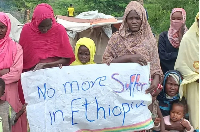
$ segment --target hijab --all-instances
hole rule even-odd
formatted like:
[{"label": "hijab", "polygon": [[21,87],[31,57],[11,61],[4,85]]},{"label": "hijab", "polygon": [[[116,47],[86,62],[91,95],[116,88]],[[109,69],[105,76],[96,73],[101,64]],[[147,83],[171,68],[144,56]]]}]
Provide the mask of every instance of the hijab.
[{"label": "hijab", "polygon": [[[171,13],[170,18],[170,27],[168,31],[168,38],[170,42],[174,48],[179,48],[180,44],[179,36],[179,32],[182,28],[182,25],[185,25],[186,17],[186,13],[184,9],[180,8],[174,8]],[[176,12],[181,12],[183,17],[183,20],[172,20],[172,15]],[[182,34],[185,34],[187,30],[187,28],[188,27],[184,26],[184,33]]]},{"label": "hijab", "polygon": [[[149,41],[147,42],[153,45],[157,42],[156,41],[155,37],[154,37],[149,24],[147,20],[146,12],[144,8],[140,3],[135,1],[131,1],[127,6],[125,10],[125,12],[123,18],[123,23],[122,23],[120,28],[119,31],[120,36],[124,37],[125,38],[131,35],[132,35],[131,39],[129,37],[129,42],[127,44],[128,47],[133,46],[137,46],[135,45],[142,43],[140,42],[145,42],[145,44],[147,39]],[[127,23],[126,20],[127,17],[130,12],[134,10],[139,15],[142,22],[140,29],[138,32],[134,32],[134,33],[129,31],[129,28]],[[131,41],[131,44],[130,42]]]},{"label": "hijab", "polygon": [[9,18],[5,13],[1,12],[0,13],[0,22],[4,24],[7,28],[7,31],[5,37],[2,39],[0,39],[0,71],[1,69],[10,68],[14,62],[14,58],[17,52],[16,42],[13,41],[9,36],[11,29],[11,23]]},{"label": "hijab", "polygon": [[175,69],[181,72],[182,75],[184,79],[183,80],[179,89],[180,97],[181,99],[184,95],[186,98],[187,88],[187,84],[193,83],[194,82],[199,79],[199,30],[198,23],[199,13],[198,13],[195,18],[195,22],[193,24],[186,33],[183,38],[181,42],[177,59],[175,65]]},{"label": "hijab", "polygon": [[[64,27],[56,22],[53,11],[52,7],[47,4],[44,3],[37,5],[35,9],[34,10],[32,19],[30,23],[24,25],[24,26],[21,33],[19,42],[22,46],[24,53],[24,69],[29,69],[33,67],[40,62],[40,60],[46,59],[52,57],[66,58],[70,58],[70,63],[74,61],[75,57],[71,46],[69,40],[67,33]],[[40,32],[38,27],[41,22],[46,19],[51,19],[52,21],[52,26],[46,33],[42,33]]]},{"label": "hijab", "polygon": [[78,51],[80,47],[81,46],[85,46],[89,49],[90,53],[90,61],[85,64],[95,64],[94,59],[94,58],[96,51],[96,47],[94,41],[92,39],[84,37],[85,38],[80,38],[77,42],[75,48],[75,56],[76,60],[70,65],[83,65],[78,58]]},{"label": "hijab", "polygon": [[162,113],[164,117],[165,116],[169,115],[169,114],[171,106],[171,103],[176,100],[179,100],[180,97],[179,94],[177,94],[173,97],[168,96],[165,91],[166,85],[166,84],[168,77],[172,77],[177,83],[180,87],[180,85],[182,81],[182,77],[180,73],[181,72],[179,72],[175,70],[171,70],[165,73],[162,86],[163,86],[163,88],[159,95],[157,97],[158,102],[159,100],[159,105]]}]

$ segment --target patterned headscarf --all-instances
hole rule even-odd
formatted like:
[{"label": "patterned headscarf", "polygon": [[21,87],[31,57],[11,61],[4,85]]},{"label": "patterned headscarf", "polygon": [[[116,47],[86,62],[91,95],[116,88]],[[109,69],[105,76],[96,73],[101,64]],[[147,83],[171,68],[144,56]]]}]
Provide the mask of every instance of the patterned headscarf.
[{"label": "patterned headscarf", "polygon": [[162,83],[163,87],[163,88],[159,95],[157,97],[158,102],[159,100],[159,104],[161,111],[164,117],[165,116],[169,115],[171,105],[173,101],[178,100],[179,100],[180,97],[179,94],[178,94],[173,97],[169,97],[166,93],[165,91],[166,85],[167,80],[170,75],[179,85],[179,87],[182,81],[182,77],[180,73],[181,72],[179,72],[175,70],[171,70],[167,72],[166,72],[164,76],[163,85]]},{"label": "patterned headscarf", "polygon": [[[125,10],[125,12],[123,18],[123,24],[122,22],[121,26],[119,30],[119,34],[123,37],[126,38],[127,36],[132,35],[132,39],[128,41],[131,41],[131,46],[134,46],[141,43],[144,40],[148,40],[148,43],[152,43],[152,44],[156,43],[156,41],[155,37],[154,37],[149,24],[147,20],[146,12],[143,6],[139,3],[135,1],[131,1],[127,6]],[[126,18],[131,11],[136,11],[136,12],[140,17],[142,21],[142,23],[139,31],[137,32],[129,32],[129,28],[127,23]]]},{"label": "patterned headscarf", "polygon": [[137,2],[139,2],[142,6],[144,4],[143,1],[144,0],[137,0]]},{"label": "patterned headscarf", "polygon": [[[179,31],[180,31],[183,24],[185,24],[186,18],[186,13],[184,9],[180,8],[174,8],[172,11],[171,15],[170,16],[170,27],[168,31],[168,38],[170,42],[174,48],[179,48],[180,44],[179,35]],[[183,20],[172,20],[172,15],[176,12],[181,12],[183,17]],[[185,34],[187,30],[188,30],[186,26],[184,28],[184,33],[182,34]]]}]

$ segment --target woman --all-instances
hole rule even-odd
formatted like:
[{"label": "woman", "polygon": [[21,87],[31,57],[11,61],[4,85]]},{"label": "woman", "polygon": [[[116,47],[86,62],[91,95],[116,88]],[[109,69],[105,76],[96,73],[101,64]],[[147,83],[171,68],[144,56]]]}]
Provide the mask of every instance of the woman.
[{"label": "woman", "polygon": [[175,65],[175,69],[179,70],[183,76],[183,80],[181,84],[179,92],[180,96],[181,99],[183,96],[186,97],[188,104],[189,111],[189,115],[190,121],[195,130],[199,129],[199,13],[198,13],[193,24],[187,32],[183,37],[179,50],[178,56]]},{"label": "woman", "polygon": [[185,33],[187,31],[187,27],[185,25],[186,17],[186,13],[184,9],[180,8],[174,8],[170,16],[170,26],[169,30],[161,33],[159,37],[158,48],[160,63],[163,73],[165,73],[170,70],[174,70],[174,68],[175,62],[177,57],[180,44],[182,37]]},{"label": "woman", "polygon": [[149,24],[147,20],[146,13],[146,12],[143,6],[139,3],[135,1],[131,1],[127,6],[123,17],[123,21],[121,26],[118,32],[114,33],[108,42],[108,44],[103,55],[103,63],[108,63],[106,64],[115,63],[138,63],[141,65],[146,65],[148,61],[149,63],[150,61],[150,71],[152,80],[150,88],[146,90],[146,93],[153,93],[153,91],[157,89],[158,86],[162,79],[162,71],[160,67],[160,61],[159,61],[157,45],[155,37],[154,37]]},{"label": "woman", "polygon": [[[3,97],[0,99],[5,100],[13,107],[13,108],[15,112],[19,112],[22,108],[22,104],[19,100],[18,93],[18,83],[23,67],[23,52],[21,46],[12,40],[9,36],[11,29],[11,23],[9,18],[5,13],[1,12],[0,13],[0,77],[4,80],[6,84],[5,89],[5,93]],[[26,114],[24,113],[18,120],[14,126],[12,128],[12,132],[27,132],[27,123]]]},{"label": "woman", "polygon": [[146,90],[147,93],[151,93],[155,89],[156,89],[162,78],[162,72],[160,67],[160,63],[157,50],[158,51],[157,47],[156,40],[153,35],[149,24],[147,20],[146,13],[146,12],[143,6],[137,2],[135,1],[131,1],[127,6],[124,13],[123,22],[118,32],[114,33],[110,39],[104,53],[103,58],[103,63],[127,63],[131,62],[134,63],[138,63],[142,65],[146,65],[148,61],[149,63],[150,61],[151,69],[150,69],[152,81],[150,88]]},{"label": "woman", "polygon": [[[24,55],[23,72],[33,70],[37,70],[47,68],[56,67],[62,65],[70,65],[75,59],[75,58],[71,45],[70,45],[68,36],[66,31],[64,27],[56,22],[53,11],[52,7],[50,5],[42,3],[42,4],[37,5],[33,13],[33,16],[31,22],[27,24],[25,24],[23,28],[21,33],[19,42],[23,49],[24,53]],[[20,89],[20,96],[24,104],[23,94],[22,89]]]},{"label": "woman", "polygon": [[[182,77],[180,73],[180,72],[173,70],[169,70],[171,71],[166,72],[164,76],[163,83],[163,88],[159,95],[157,97],[158,102],[159,100],[159,105],[161,112],[163,116],[164,117],[170,115],[170,112],[171,106],[174,101],[178,101],[180,99],[179,92],[179,87],[182,81]],[[179,122],[169,126],[166,125],[166,130],[177,130],[181,131],[185,129],[184,128]]]},{"label": "woman", "polygon": [[94,42],[93,40],[89,38],[83,37],[84,38],[80,38],[77,42],[75,48],[75,54],[76,60],[70,65],[72,66],[76,65],[80,65],[95,64],[94,59],[96,51],[96,47]]}]

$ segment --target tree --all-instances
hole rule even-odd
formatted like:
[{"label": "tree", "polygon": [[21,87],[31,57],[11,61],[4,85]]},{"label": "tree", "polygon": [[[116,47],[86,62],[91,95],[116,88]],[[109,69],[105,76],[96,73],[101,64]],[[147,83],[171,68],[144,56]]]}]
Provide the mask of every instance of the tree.
[{"label": "tree", "polygon": [[144,7],[147,9],[149,17],[149,20],[148,20],[151,26],[153,31],[155,34],[159,34],[164,31],[166,31],[169,29],[170,23],[170,14],[173,8],[183,8],[186,10],[187,16],[186,24],[188,28],[193,24],[195,16],[199,10],[198,4],[199,6],[199,0],[147,0],[146,2],[145,0]]}]

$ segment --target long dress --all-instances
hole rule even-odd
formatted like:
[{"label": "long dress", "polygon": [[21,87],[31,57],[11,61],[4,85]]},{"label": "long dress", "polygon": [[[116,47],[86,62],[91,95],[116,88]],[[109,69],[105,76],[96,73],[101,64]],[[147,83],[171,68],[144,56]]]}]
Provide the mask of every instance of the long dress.
[{"label": "long dress", "polygon": [[[56,61],[62,58],[66,58],[70,59],[69,65],[70,64],[75,60],[75,58],[74,53],[69,41],[69,37],[68,36],[65,28],[61,25],[56,22],[54,15],[53,10],[51,6],[45,3],[44,3],[37,5],[35,9],[34,10],[31,22],[24,25],[21,33],[20,36],[19,44],[22,46],[23,50],[23,72],[29,71],[33,69],[38,63],[47,63]],[[41,22],[45,19],[49,19],[50,17],[52,21],[52,25],[50,29],[46,33],[42,33],[40,32],[38,27]],[[23,90],[20,84],[19,85],[19,93],[20,99],[24,104],[25,102],[23,92]]]},{"label": "long dress", "polygon": [[175,65],[175,69],[179,71],[180,71],[184,78],[182,82],[179,90],[180,98],[184,97],[182,96],[186,97],[188,105],[189,111],[189,119],[194,129],[199,129],[199,83],[195,82],[199,79],[199,30],[197,20],[194,23],[186,33],[183,37],[181,42],[177,59]]},{"label": "long dress", "polygon": [[[22,104],[19,99],[18,92],[18,81],[20,78],[21,73],[23,68],[23,53],[22,49],[20,45],[16,43],[17,52],[16,53],[13,65],[10,68],[10,72],[6,74],[1,77],[5,82],[6,84],[5,89],[5,93],[3,97],[0,99],[8,101],[9,103],[15,111],[15,112],[19,112],[21,110],[22,106]],[[12,128],[12,132],[27,132],[27,122],[26,113],[24,113],[18,120],[14,126]],[[3,62],[0,63],[4,63],[4,60]]]}]

